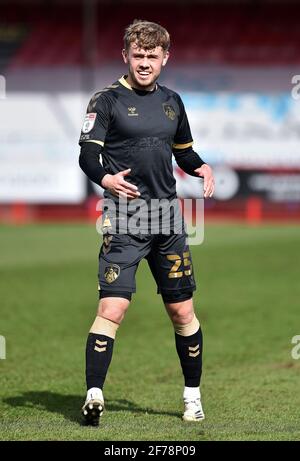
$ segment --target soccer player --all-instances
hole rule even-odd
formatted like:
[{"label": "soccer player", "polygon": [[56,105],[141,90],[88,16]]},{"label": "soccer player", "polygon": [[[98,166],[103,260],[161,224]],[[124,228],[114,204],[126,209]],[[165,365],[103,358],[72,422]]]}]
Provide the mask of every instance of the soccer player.
[{"label": "soccer player", "polygon": [[[190,175],[204,177],[204,198],[211,197],[214,191],[214,180],[211,168],[192,149],[193,140],[183,102],[177,93],[157,83],[159,76],[169,57],[170,36],[166,29],[155,23],[142,20],[136,20],[125,29],[123,59],[128,66],[128,73],[111,85],[96,93],[89,103],[79,142],[81,148],[79,165],[90,179],[105,189],[104,196],[106,200],[116,204],[116,210],[120,210],[120,198],[132,204],[137,201],[147,204],[156,199],[176,200],[176,190],[172,167],[172,153],[180,167]],[[183,420],[188,421],[200,421],[204,419],[199,385],[202,371],[202,331],[193,307],[192,292],[196,289],[190,252],[187,242],[182,215],[178,219],[178,209],[174,208],[171,214],[171,225],[181,220],[181,232],[168,232],[146,233],[122,232],[112,231],[124,221],[124,213],[117,216],[109,205],[103,220],[104,237],[99,257],[99,303],[97,315],[88,335],[86,350],[86,373],[87,395],[82,411],[87,424],[97,425],[104,408],[103,386],[112,357],[114,343],[117,331],[125,315],[135,289],[135,275],[140,259],[146,258],[175,331],[175,342],[184,378],[184,388],[183,393],[184,407]],[[130,215],[128,207],[125,214]]]}]

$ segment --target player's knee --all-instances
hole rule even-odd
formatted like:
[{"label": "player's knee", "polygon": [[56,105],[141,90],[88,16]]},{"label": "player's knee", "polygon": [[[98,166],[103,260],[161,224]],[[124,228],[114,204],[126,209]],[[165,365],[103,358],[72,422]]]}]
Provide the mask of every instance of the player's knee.
[{"label": "player's knee", "polygon": [[100,299],[98,309],[97,315],[101,316],[116,323],[120,324],[124,317],[129,306],[130,302],[128,299],[120,297],[105,297]]},{"label": "player's knee", "polygon": [[166,302],[165,305],[169,315],[173,324],[188,324],[192,321],[194,317],[194,313],[192,297],[190,299],[179,302]]},{"label": "player's knee", "polygon": [[182,324],[182,325],[190,323],[193,319],[194,315],[194,311],[192,310],[187,310],[185,306],[175,312],[171,315],[171,317],[173,324]]}]

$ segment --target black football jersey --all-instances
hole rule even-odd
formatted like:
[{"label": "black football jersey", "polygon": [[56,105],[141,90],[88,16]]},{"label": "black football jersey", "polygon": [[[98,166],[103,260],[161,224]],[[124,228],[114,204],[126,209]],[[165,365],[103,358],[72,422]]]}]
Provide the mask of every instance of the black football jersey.
[{"label": "black football jersey", "polygon": [[[79,142],[80,146],[84,142],[92,142],[101,145],[104,149],[102,153],[102,164],[108,174],[115,174],[130,167],[132,172],[124,178],[129,182],[136,185],[141,195],[140,198],[147,201],[153,198],[162,198],[171,199],[176,197],[176,182],[173,175],[172,160],[172,154],[191,146],[193,142],[187,117],[183,103],[179,95],[166,87],[157,84],[154,91],[141,91],[133,88],[126,82],[126,76],[122,76],[118,81],[95,94],[90,101],[85,118]],[[109,192],[105,191],[105,197],[115,199]]]}]

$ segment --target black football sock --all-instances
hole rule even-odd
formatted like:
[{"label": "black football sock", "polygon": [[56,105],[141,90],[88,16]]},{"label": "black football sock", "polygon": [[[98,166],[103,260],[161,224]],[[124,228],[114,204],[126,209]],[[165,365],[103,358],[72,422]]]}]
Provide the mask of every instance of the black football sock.
[{"label": "black football sock", "polygon": [[87,390],[94,387],[103,389],[104,383],[110,363],[112,358],[114,341],[117,330],[119,325],[109,320],[99,316],[97,316],[92,326],[87,339],[86,348],[86,378]]},{"label": "black football sock", "polygon": [[202,372],[202,354],[203,340],[201,327],[200,326],[197,332],[189,336],[183,336],[175,332],[176,349],[179,357],[186,387],[197,387],[200,385],[200,381]]},{"label": "black football sock", "polygon": [[86,349],[86,378],[87,390],[93,387],[103,389],[105,379],[107,374],[108,368],[111,362],[113,350],[114,339],[104,335],[92,333],[89,333],[87,340]]}]

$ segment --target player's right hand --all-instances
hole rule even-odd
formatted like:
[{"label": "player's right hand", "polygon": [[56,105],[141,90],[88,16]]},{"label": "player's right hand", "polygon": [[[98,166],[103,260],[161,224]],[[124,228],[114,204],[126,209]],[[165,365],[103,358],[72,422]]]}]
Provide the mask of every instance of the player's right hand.
[{"label": "player's right hand", "polygon": [[137,186],[126,181],[124,177],[130,173],[131,169],[129,168],[118,173],[114,175],[106,174],[103,178],[101,183],[102,187],[106,189],[114,195],[118,197],[126,198],[130,200],[134,199],[140,196],[140,192],[138,192]]}]

